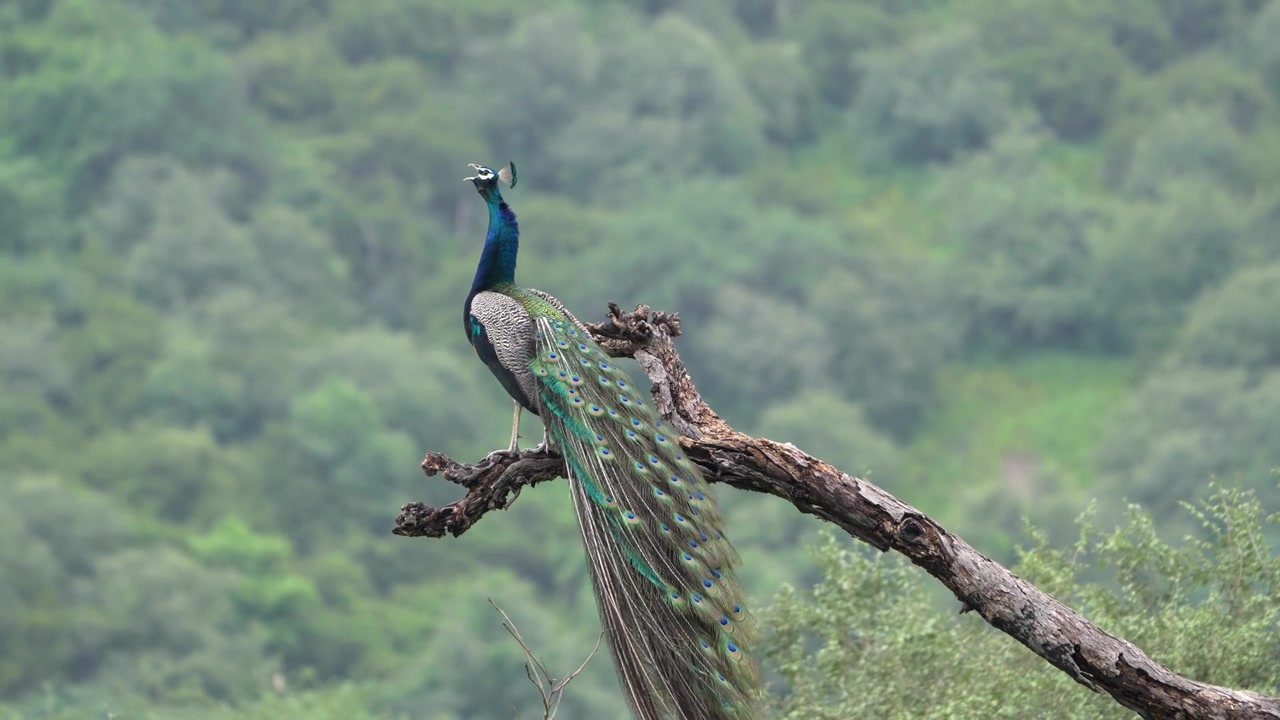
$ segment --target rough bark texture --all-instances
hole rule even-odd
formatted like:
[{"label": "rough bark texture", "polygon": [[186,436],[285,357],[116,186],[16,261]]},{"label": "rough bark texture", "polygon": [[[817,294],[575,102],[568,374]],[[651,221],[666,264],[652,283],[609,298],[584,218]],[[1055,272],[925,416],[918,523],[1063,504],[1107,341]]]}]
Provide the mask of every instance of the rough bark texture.
[{"label": "rough bark texture", "polygon": [[[1063,604],[985,556],[922,513],[869,482],[848,475],[788,444],[747,436],[734,430],[703,402],[671,341],[679,332],[678,316],[652,312],[644,305],[627,314],[611,303],[607,321],[588,327],[611,355],[634,357],[649,376],[659,411],[685,434],[687,452],[712,481],[783,498],[801,511],[834,523],[854,537],[880,549],[898,551],[940,581],[970,610],[1091,690],[1108,694],[1117,702],[1147,718],[1280,718],[1280,699],[1197,682],[1174,673],[1125,640],[1105,632]],[[439,474],[468,488],[464,498],[436,509],[414,502],[403,507],[393,531],[397,535],[437,537],[462,534],[488,511],[508,507],[522,487],[565,475],[562,461],[554,454],[527,451],[517,456],[495,454],[475,465],[458,464],[440,453],[428,453],[421,466],[428,475]]]}]

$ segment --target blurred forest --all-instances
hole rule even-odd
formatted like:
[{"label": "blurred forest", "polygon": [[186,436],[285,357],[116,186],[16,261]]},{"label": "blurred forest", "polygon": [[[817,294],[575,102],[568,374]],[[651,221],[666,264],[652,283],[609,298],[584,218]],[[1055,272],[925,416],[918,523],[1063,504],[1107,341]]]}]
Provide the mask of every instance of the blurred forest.
[{"label": "blurred forest", "polygon": [[[600,318],[609,300],[682,312],[681,350],[708,401],[739,429],[793,443],[904,498],[1003,562],[1031,558],[1029,574],[1125,629],[1123,607],[1144,616],[1152,606],[1098,601],[1057,558],[1081,533],[1072,521],[1096,499],[1095,527],[1125,523],[1125,499],[1140,505],[1155,534],[1138,546],[1159,573],[1178,566],[1152,537],[1178,538],[1206,524],[1180,503],[1211,497],[1211,477],[1274,511],[1280,428],[1280,0],[485,0],[5,0],[0,10],[0,719],[250,718],[485,720],[541,716],[518,650],[484,598],[500,603],[555,672],[568,673],[590,651],[599,630],[564,483],[540,487],[459,540],[404,540],[388,533],[401,502],[447,502],[459,492],[416,468],[427,448],[470,460],[506,443],[510,401],[468,349],[457,321],[484,234],[484,206],[462,179],[468,162],[520,164],[520,187],[509,195],[524,230],[520,282],[555,293],[586,321]],[[720,489],[754,606],[784,629],[835,600],[803,590],[842,574],[853,628],[978,624],[939,599],[907,616],[878,614],[864,603],[893,601],[901,576],[835,546],[813,553],[820,525],[778,501]],[[605,656],[572,685],[562,718],[621,718],[624,711]],[[1276,604],[1249,612],[1253,657],[1271,657],[1273,673],[1226,675],[1259,689],[1280,685]],[[804,642],[775,637],[773,680],[795,688]],[[899,671],[922,675],[957,662],[935,651]],[[1084,573],[1085,580],[1136,593],[1142,584]],[[1275,549],[1277,528],[1258,519],[1259,547]],[[1208,569],[1193,580],[1219,601]],[[1162,608],[1195,599],[1157,592]],[[1009,641],[991,652],[1026,653]]]}]

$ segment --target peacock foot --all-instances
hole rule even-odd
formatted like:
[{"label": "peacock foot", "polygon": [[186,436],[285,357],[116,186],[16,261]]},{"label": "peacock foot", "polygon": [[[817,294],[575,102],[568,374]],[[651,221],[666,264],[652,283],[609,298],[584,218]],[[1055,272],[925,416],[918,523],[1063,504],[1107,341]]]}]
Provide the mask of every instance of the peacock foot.
[{"label": "peacock foot", "polygon": [[521,452],[517,449],[509,448],[505,449],[495,450],[489,453],[482,459],[481,463],[486,464],[495,464],[500,461],[518,458]]}]

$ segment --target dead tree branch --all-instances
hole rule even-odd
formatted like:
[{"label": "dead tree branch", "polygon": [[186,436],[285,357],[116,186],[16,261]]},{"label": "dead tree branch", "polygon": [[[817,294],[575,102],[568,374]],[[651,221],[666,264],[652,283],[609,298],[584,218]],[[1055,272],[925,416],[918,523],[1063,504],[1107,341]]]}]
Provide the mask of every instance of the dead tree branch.
[{"label": "dead tree branch", "polygon": [[[965,610],[971,610],[1092,691],[1108,693],[1115,701],[1146,718],[1280,718],[1280,699],[1193,681],[1155,662],[1134,645],[1099,628],[1068,607],[990,559],[922,513],[869,482],[848,475],[790,445],[741,434],[724,422],[700,397],[671,340],[679,333],[678,316],[652,312],[643,304],[629,314],[611,303],[607,320],[588,328],[610,354],[636,358],[650,379],[659,412],[685,434],[685,450],[711,481],[783,498],[801,511],[834,523],[854,537],[877,548],[901,553],[952,591]],[[406,536],[461,535],[489,510],[506,508],[523,487],[564,475],[563,462],[553,454],[529,452],[472,465],[459,464],[438,453],[428,453],[421,466],[428,475],[439,473],[469,489],[462,499],[436,509],[412,502],[403,507],[393,533]]]}]

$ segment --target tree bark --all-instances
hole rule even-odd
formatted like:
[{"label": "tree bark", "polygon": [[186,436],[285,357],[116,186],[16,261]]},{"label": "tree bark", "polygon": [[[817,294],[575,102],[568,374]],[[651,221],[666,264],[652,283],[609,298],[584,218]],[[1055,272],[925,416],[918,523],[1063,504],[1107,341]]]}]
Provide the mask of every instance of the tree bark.
[{"label": "tree bark", "polygon": [[[611,303],[606,322],[588,326],[597,341],[613,356],[634,357],[648,375],[659,412],[682,431],[687,455],[700,466],[708,480],[783,498],[800,510],[828,521],[882,551],[893,550],[906,556],[952,591],[967,612],[971,610],[1092,691],[1103,692],[1144,718],[1280,718],[1280,699],[1193,681],[1155,662],[1134,645],[1099,628],[1068,607],[990,559],[922,513],[869,482],[848,475],[791,445],[745,435],[728,426],[701,398],[671,340],[680,333],[678,316],[651,312],[645,305],[628,314]],[[528,451],[515,456],[497,453],[474,465],[459,464],[440,453],[428,452],[421,465],[428,475],[439,474],[468,488],[463,499],[435,508],[416,502],[403,506],[393,533],[413,537],[459,536],[490,510],[507,508],[524,486],[564,476],[564,464],[556,454]]]}]

